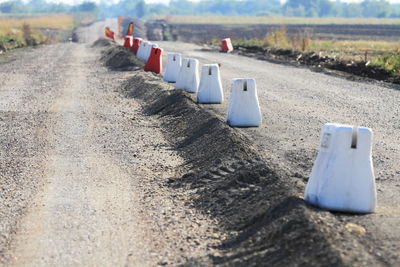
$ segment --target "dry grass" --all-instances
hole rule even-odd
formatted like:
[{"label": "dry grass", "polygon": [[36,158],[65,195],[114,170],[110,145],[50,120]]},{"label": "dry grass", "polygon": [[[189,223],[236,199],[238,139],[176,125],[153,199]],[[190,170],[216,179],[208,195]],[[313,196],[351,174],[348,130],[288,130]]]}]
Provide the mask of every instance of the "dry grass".
[{"label": "dry grass", "polygon": [[263,41],[265,46],[270,47],[277,49],[277,48],[284,49],[288,49],[292,48],[289,40],[286,33],[286,29],[283,25],[278,30],[270,32],[266,35]]},{"label": "dry grass", "polygon": [[313,40],[308,50],[318,52],[333,57],[350,60],[359,61],[371,61],[375,62],[379,58],[388,54],[398,54],[400,51],[400,43],[395,42],[377,41],[365,41],[361,40],[357,41],[340,41],[318,40]]},{"label": "dry grass", "polygon": [[74,19],[72,16],[61,14],[55,15],[33,16],[28,17],[20,16],[0,16],[0,51],[6,51],[15,48],[26,46],[30,46],[45,43],[50,41],[42,34],[37,29],[57,29],[64,30],[69,29],[74,26]]},{"label": "dry grass", "polygon": [[166,19],[169,23],[176,24],[261,24],[284,25],[302,24],[303,25],[323,25],[332,24],[349,25],[353,24],[357,25],[370,24],[374,25],[381,24],[394,25],[400,24],[400,19],[389,19],[385,18],[381,19],[375,18],[310,18],[288,17],[267,17],[245,16],[177,16],[155,16],[151,19]]},{"label": "dry grass", "polygon": [[285,27],[280,27],[278,30],[268,33],[263,40],[233,40],[234,46],[271,48],[276,49],[287,49],[295,51],[316,53],[338,59],[347,60],[369,62],[373,65],[379,66],[397,75],[400,73],[400,43],[396,42],[378,41],[371,41],[359,40],[355,41],[349,40],[344,41],[328,40],[313,40],[310,33],[306,32],[289,37],[286,32]]},{"label": "dry grass", "polygon": [[24,24],[28,24],[33,29],[45,28],[50,29],[68,29],[74,26],[74,20],[72,16],[67,15],[63,14],[58,14],[56,15],[49,15],[34,17],[0,17],[0,35],[8,33],[14,30],[21,29]]}]

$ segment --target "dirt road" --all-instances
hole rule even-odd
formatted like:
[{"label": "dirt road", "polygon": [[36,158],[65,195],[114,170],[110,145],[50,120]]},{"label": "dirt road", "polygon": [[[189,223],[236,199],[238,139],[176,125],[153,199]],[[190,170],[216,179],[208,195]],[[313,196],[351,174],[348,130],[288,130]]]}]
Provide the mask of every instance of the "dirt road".
[{"label": "dirt road", "polygon": [[202,256],[210,243],[205,241],[214,222],[184,207],[182,201],[176,201],[176,191],[170,191],[161,186],[165,178],[176,175],[176,166],[182,163],[181,158],[169,146],[160,132],[158,121],[142,116],[140,105],[131,100],[120,97],[114,92],[119,83],[127,76],[123,73],[110,73],[100,65],[98,52],[83,44],[58,44],[19,53],[16,61],[1,66],[0,104],[1,116],[1,195],[1,261],[8,266],[92,266],[153,265],[171,262],[177,263],[187,261],[187,257]]}]

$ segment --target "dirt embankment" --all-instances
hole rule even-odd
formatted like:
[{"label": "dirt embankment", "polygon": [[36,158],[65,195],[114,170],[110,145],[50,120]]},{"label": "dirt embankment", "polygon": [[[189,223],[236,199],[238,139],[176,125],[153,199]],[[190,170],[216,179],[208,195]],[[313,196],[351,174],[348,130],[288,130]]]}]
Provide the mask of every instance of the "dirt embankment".
[{"label": "dirt embankment", "polygon": [[[159,76],[138,71],[121,87],[121,92],[124,96],[134,98],[141,101],[145,113],[149,116],[154,116],[161,120],[164,134],[185,161],[180,167],[181,176],[168,178],[165,182],[165,186],[181,190],[185,189],[187,205],[216,220],[220,226],[220,231],[228,236],[221,246],[216,247],[217,251],[189,261],[187,265],[207,263],[224,266],[280,266],[284,265],[329,266],[340,266],[383,265],[382,261],[374,255],[370,254],[362,244],[362,238],[346,230],[332,213],[316,209],[306,204],[301,198],[294,174],[273,160],[271,155],[260,155],[250,140],[239,130],[229,127],[220,116],[197,105],[189,94],[179,90],[175,90],[169,85],[162,82]],[[111,46],[108,50],[120,49]],[[110,51],[104,53],[111,55]]]}]

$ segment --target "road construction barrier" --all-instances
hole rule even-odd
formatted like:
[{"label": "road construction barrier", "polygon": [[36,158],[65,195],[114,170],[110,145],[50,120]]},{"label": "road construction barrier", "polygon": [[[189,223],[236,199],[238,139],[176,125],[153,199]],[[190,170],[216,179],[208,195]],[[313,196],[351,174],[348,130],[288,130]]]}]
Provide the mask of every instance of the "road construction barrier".
[{"label": "road construction barrier", "polygon": [[230,38],[226,38],[226,39],[221,40],[221,50],[219,51],[223,52],[228,53],[233,51],[233,46]]},{"label": "road construction barrier", "polygon": [[315,162],[306,188],[304,197],[306,201],[322,208],[330,210],[359,213],[369,213],[375,211],[377,199],[375,181],[371,156],[372,144],[372,130],[368,128],[328,123],[324,125],[321,135],[320,145],[320,149]]},{"label": "road construction barrier", "polygon": [[210,64],[206,65],[203,65],[201,75],[199,89],[197,96],[198,103],[208,103],[213,104],[211,103],[217,104],[223,102],[223,92],[219,68],[218,64]]},{"label": "road construction barrier", "polygon": [[117,18],[118,26],[118,37],[121,39],[123,39],[123,32],[122,34],[123,30],[122,23],[124,19],[124,16],[120,16]]},{"label": "road construction barrier", "polygon": [[131,47],[130,50],[136,55],[137,55],[140,44],[142,41],[142,39],[140,38],[133,38],[133,42]]},{"label": "road construction barrier", "polygon": [[197,59],[189,58],[184,58],[181,66],[175,87],[178,89],[182,89],[190,93],[196,93],[198,89],[199,84],[199,80],[198,69],[199,62]]},{"label": "road construction barrier", "polygon": [[111,39],[115,41],[116,37],[114,32],[110,30],[110,29],[109,27],[105,27],[105,35],[106,37]]},{"label": "road construction barrier", "polygon": [[190,58],[184,58],[181,65],[177,79],[175,84],[175,88],[185,90],[186,82],[186,80],[188,76],[188,70],[187,65],[189,64]]},{"label": "road construction barrier", "polygon": [[147,47],[149,46],[149,42],[142,40],[144,41],[141,41],[138,49],[137,56],[139,59],[144,60],[145,60],[146,50],[147,52]]},{"label": "road construction barrier", "polygon": [[123,46],[126,48],[130,49],[132,47],[133,43],[133,37],[131,36],[126,36],[125,39]]},{"label": "road construction barrier", "polygon": [[255,79],[233,79],[232,84],[231,93],[229,102],[228,109],[227,121],[230,126],[239,127],[256,127],[261,125],[262,121],[262,116],[258,99]]},{"label": "road construction barrier", "polygon": [[158,45],[153,43],[150,43],[149,41],[149,45],[147,47],[144,61],[147,62],[151,54],[153,48],[158,48]]},{"label": "road construction barrier", "polygon": [[126,36],[133,36],[133,32],[134,28],[133,22],[130,22],[128,26]]},{"label": "road construction barrier", "polygon": [[164,75],[164,81],[172,83],[176,82],[178,77],[181,66],[182,65],[181,54],[177,53],[168,53],[167,56],[167,62]]},{"label": "road construction barrier", "polygon": [[152,72],[158,74],[160,74],[162,71],[162,59],[163,49],[156,47],[158,48],[152,48],[152,50],[148,60],[147,61],[144,68],[144,71]]},{"label": "road construction barrier", "polygon": [[199,85],[199,75],[198,71],[199,65],[199,61],[196,59],[190,58],[188,62],[184,67],[188,68],[187,69],[187,76],[185,82],[185,91],[189,92],[190,93],[197,93]]}]

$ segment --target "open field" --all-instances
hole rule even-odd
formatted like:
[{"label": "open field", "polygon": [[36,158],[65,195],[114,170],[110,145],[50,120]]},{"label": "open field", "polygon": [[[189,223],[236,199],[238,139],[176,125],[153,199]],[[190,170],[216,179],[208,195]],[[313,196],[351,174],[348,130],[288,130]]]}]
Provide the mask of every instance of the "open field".
[{"label": "open field", "polygon": [[389,19],[367,18],[311,18],[289,17],[270,17],[258,16],[260,17],[252,16],[180,16],[176,15],[174,16],[154,16],[150,19],[165,19],[168,23],[175,24],[241,24],[239,25],[248,24],[262,24],[283,25],[281,24],[290,25],[361,25],[400,25],[400,19]]},{"label": "open field", "polygon": [[52,40],[54,35],[54,30],[59,32],[71,29],[74,25],[74,17],[64,14],[50,14],[52,15],[34,16],[0,16],[0,51],[6,51],[15,48],[26,46],[35,45],[48,42]]},{"label": "open field", "polygon": [[68,29],[74,26],[74,20],[72,16],[64,14],[54,14],[50,15],[39,16],[27,17],[0,17],[0,34],[6,33],[14,29],[20,29],[24,24],[28,24],[34,29],[44,28],[51,29]]},{"label": "open field", "polygon": [[255,49],[262,53],[269,53],[273,50],[290,50],[295,53],[313,53],[335,60],[342,60],[368,63],[381,67],[385,70],[397,75],[399,71],[400,63],[399,51],[400,47],[400,34],[399,19],[360,19],[326,18],[307,19],[303,18],[261,17],[234,17],[214,16],[206,17],[184,16],[163,17],[168,25],[165,35],[168,39],[194,43],[219,45],[221,39],[230,37],[234,46]]},{"label": "open field", "polygon": [[[249,40],[233,40],[232,42],[235,47],[253,50],[263,50],[273,54],[276,52],[279,54],[283,53],[278,50],[290,50],[294,53],[315,53],[322,57],[328,57],[335,60],[342,61],[369,62],[374,65],[380,66],[383,68],[396,74],[399,72],[399,65],[400,59],[399,55],[400,47],[400,43],[395,42],[381,41],[349,40],[316,40],[307,35],[299,35],[291,38],[287,36],[284,31],[277,31],[269,34],[262,40],[253,39]],[[212,44],[218,46],[220,41],[218,40],[213,40]]]},{"label": "open field", "polygon": [[[312,35],[313,39],[332,40],[352,40],[381,41],[400,42],[400,27],[397,25],[359,25],[355,24],[339,25],[318,25],[296,24],[285,25],[288,35],[295,35],[306,31]],[[233,39],[263,39],[265,35],[280,28],[284,24],[242,24],[238,25],[230,24],[170,24],[171,33],[181,41],[192,41],[200,43],[207,42],[214,38],[222,38],[229,37]]]}]

